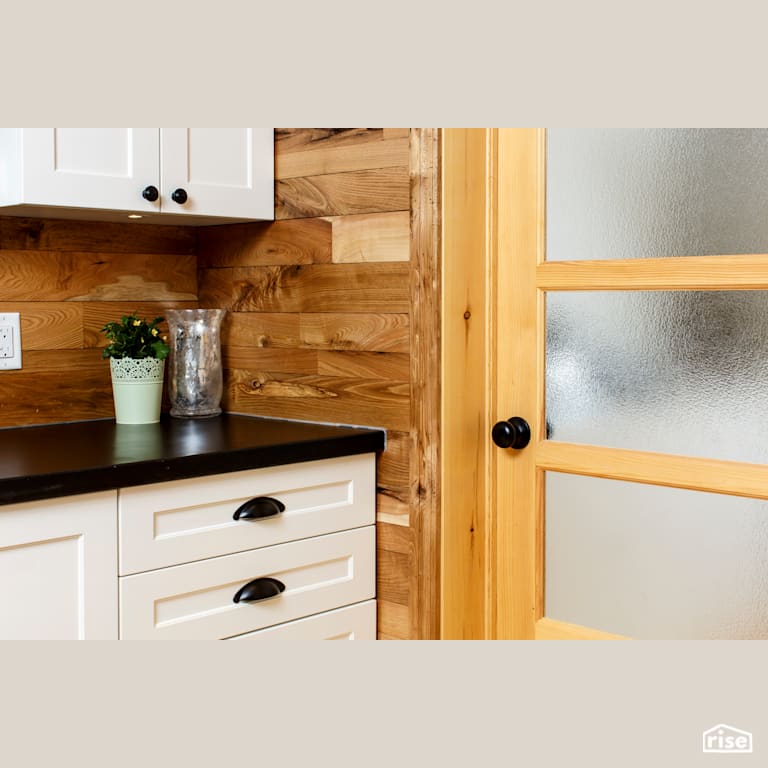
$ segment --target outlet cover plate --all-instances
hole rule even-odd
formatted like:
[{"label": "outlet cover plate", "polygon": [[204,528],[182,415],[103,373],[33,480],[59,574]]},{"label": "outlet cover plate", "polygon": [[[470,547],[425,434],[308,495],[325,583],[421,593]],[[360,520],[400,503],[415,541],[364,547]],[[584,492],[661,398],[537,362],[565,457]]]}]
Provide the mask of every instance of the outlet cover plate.
[{"label": "outlet cover plate", "polygon": [[20,313],[0,313],[0,371],[5,370],[22,369],[21,348],[20,319]]}]

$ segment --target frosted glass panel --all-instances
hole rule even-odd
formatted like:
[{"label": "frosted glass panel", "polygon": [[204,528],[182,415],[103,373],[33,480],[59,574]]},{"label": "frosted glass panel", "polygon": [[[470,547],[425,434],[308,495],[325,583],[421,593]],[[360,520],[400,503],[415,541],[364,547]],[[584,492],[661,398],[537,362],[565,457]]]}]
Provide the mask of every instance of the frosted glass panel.
[{"label": "frosted glass panel", "polygon": [[547,260],[613,259],[768,252],[768,129],[551,129],[547,131]]},{"label": "frosted glass panel", "polygon": [[546,392],[547,432],[553,440],[768,464],[768,291],[653,292],[548,292],[547,299]]},{"label": "frosted glass panel", "polygon": [[764,501],[550,472],[546,478],[545,615],[550,618],[643,639],[768,639],[768,502]]}]

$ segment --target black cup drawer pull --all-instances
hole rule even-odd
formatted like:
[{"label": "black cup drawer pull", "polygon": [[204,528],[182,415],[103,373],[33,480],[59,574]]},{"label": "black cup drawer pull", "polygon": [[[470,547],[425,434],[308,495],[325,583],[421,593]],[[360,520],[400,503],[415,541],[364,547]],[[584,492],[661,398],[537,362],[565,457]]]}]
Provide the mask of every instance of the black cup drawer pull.
[{"label": "black cup drawer pull", "polygon": [[285,509],[285,505],[279,500],[269,497],[257,497],[245,502],[234,512],[233,519],[238,520],[256,520],[268,518],[276,516],[282,513]]},{"label": "black cup drawer pull", "polygon": [[268,599],[280,595],[285,589],[285,585],[280,581],[271,577],[262,577],[253,580],[239,589],[233,598],[233,603],[246,602],[256,602]]}]

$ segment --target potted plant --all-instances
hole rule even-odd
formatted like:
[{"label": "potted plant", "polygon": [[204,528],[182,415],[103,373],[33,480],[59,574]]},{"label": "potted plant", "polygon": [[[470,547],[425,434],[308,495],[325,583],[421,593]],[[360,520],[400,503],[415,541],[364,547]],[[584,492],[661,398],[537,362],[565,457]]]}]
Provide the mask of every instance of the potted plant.
[{"label": "potted plant", "polygon": [[162,316],[150,321],[141,319],[134,313],[122,317],[120,321],[107,323],[101,330],[110,342],[103,350],[102,357],[110,359],[110,364],[116,423],[121,424],[138,424],[155,423],[159,421],[165,363],[169,350],[166,337],[162,336],[158,326],[165,320]]}]

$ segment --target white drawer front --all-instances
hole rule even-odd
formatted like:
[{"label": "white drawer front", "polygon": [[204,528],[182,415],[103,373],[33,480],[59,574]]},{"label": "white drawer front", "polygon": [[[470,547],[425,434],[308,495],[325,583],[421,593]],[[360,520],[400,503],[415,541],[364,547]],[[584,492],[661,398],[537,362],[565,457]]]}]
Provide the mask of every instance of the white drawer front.
[{"label": "white drawer front", "polygon": [[[268,547],[120,578],[120,638],[125,639],[221,639],[372,598],[375,594],[375,525],[357,529]],[[240,588],[252,580],[270,576],[286,585],[281,595],[260,602],[234,603],[232,598]]]},{"label": "white drawer front", "polygon": [[333,610],[328,612],[230,638],[227,640],[281,640],[376,640],[376,600],[366,602]]},{"label": "white drawer front", "polygon": [[[280,543],[371,524],[375,522],[375,454],[366,454],[154,484],[119,490],[119,574],[125,575]],[[278,516],[256,520],[233,520],[235,509],[248,500],[260,496],[272,497],[283,503],[286,509]]]}]

